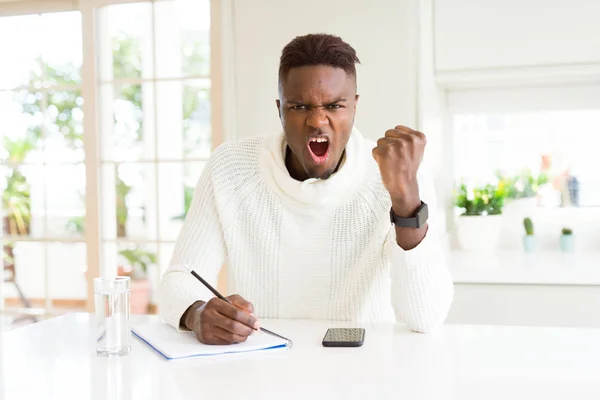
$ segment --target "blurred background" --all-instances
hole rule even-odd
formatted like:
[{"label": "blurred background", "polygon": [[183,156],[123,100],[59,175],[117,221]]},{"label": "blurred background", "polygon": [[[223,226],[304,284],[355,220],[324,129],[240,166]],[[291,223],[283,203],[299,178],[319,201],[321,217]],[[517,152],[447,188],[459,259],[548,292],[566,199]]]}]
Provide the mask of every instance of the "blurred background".
[{"label": "blurred background", "polygon": [[[382,137],[386,129],[401,124],[421,130],[429,137],[424,167],[436,183],[442,237],[457,290],[448,322],[521,325],[600,326],[600,316],[595,307],[600,301],[600,177],[598,164],[600,140],[600,3],[594,0],[384,0],[364,1],[186,0],[0,0],[0,179],[4,284],[0,284],[0,318],[4,330],[66,312],[93,310],[93,277],[112,272],[132,276],[132,312],[156,313],[156,288],[169,260],[197,180],[212,150],[222,142],[281,129],[276,112],[278,58],[283,46],[297,35],[319,32],[335,33],[354,46],[362,62],[358,69],[359,106],[355,125],[370,139]],[[227,287],[225,272],[219,285]]]}]

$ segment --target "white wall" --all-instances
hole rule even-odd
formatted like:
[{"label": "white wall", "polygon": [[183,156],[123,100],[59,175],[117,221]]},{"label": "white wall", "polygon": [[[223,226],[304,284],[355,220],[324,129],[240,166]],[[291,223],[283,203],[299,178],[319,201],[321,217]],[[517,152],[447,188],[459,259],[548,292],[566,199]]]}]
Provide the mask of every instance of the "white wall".
[{"label": "white wall", "polygon": [[365,136],[375,139],[382,137],[387,129],[399,124],[416,126],[416,56],[412,33],[415,21],[414,0],[375,0],[370,2],[341,0],[292,2],[272,0],[232,0],[233,55],[236,67],[231,78],[235,79],[235,106],[234,116],[237,136],[225,131],[225,139],[281,130],[276,108],[278,63],[282,48],[296,36],[311,33],[331,33],[340,36],[355,48],[362,63],[358,68],[358,90],[361,97],[358,107],[356,125]]},{"label": "white wall", "polygon": [[571,64],[600,63],[600,2],[595,0],[438,0],[435,3],[435,30],[436,68],[440,71]]},{"label": "white wall", "polygon": [[419,53],[418,115],[418,129],[426,134],[428,141],[425,160],[430,168],[436,189],[439,212],[442,214],[439,219],[443,224],[440,230],[443,233],[446,229],[446,221],[452,210],[444,205],[450,204],[449,198],[452,188],[452,171],[446,167],[447,148],[453,148],[448,141],[448,135],[444,135],[446,113],[445,112],[446,106],[444,92],[437,86],[434,65],[434,21],[433,14],[434,0],[419,0],[419,7]]}]

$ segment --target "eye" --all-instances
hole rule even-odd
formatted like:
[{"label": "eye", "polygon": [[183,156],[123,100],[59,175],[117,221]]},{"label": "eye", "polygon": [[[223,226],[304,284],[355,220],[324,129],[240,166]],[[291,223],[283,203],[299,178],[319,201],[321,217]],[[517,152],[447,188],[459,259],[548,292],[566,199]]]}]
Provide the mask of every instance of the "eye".
[{"label": "eye", "polygon": [[328,105],[326,108],[330,110],[336,110],[342,108],[343,108],[343,106],[339,104],[331,104],[333,105]]},{"label": "eye", "polygon": [[307,110],[307,106],[303,105],[296,105],[289,108],[292,110],[298,111],[302,111]]}]

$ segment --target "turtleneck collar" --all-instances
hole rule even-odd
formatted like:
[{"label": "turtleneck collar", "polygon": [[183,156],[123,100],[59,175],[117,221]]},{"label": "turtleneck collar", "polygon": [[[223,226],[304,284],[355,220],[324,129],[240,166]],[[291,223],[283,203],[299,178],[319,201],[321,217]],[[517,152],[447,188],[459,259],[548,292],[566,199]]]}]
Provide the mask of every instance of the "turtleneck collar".
[{"label": "turtleneck collar", "polygon": [[287,201],[306,206],[323,206],[334,205],[343,200],[361,184],[365,171],[365,161],[362,135],[357,129],[353,128],[344,153],[344,158],[338,170],[327,179],[323,180],[314,178],[310,178],[304,181],[297,181],[290,176],[285,164],[285,159],[287,143],[283,132],[265,137],[261,144],[259,159],[261,173],[267,182]]}]

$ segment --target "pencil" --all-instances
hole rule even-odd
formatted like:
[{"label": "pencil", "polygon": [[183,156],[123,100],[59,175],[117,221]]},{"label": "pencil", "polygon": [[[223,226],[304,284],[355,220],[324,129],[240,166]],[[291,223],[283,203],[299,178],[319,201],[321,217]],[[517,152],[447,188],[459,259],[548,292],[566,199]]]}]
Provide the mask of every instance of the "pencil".
[{"label": "pencil", "polygon": [[[222,295],[211,285],[192,269],[188,265],[183,266],[197,279],[207,288],[218,298],[228,303],[233,305],[229,300]],[[291,347],[293,343],[291,340],[261,326],[259,329],[260,331],[271,335],[277,337],[286,341],[289,347]]]}]

